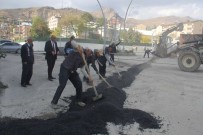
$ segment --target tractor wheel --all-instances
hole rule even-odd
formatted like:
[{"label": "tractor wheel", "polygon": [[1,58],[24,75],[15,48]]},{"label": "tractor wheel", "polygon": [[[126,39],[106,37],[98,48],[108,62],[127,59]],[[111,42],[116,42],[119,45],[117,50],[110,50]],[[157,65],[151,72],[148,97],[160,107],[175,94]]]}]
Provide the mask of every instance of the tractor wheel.
[{"label": "tractor wheel", "polygon": [[185,51],[181,51],[179,54],[178,59],[178,63],[179,67],[182,71],[189,72],[193,72],[197,70],[200,66],[201,65],[201,61],[199,55],[193,51],[192,50],[189,50]]}]

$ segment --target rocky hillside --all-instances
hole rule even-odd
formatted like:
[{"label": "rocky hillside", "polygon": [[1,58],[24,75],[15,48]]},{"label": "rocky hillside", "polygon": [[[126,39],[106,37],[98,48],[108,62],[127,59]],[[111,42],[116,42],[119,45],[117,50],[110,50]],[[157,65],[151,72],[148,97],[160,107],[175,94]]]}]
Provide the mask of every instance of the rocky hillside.
[{"label": "rocky hillside", "polygon": [[[36,7],[34,8],[28,8],[10,9],[1,9],[0,12],[0,17],[4,17],[13,19],[17,19],[20,18],[24,20],[29,19],[33,18],[31,17],[39,16],[45,19],[48,19],[50,16],[55,15],[59,15],[63,16],[65,14],[70,14],[77,15],[82,14],[86,11],[84,11],[77,9],[70,8],[56,9],[52,7],[40,7],[36,8]],[[131,18],[127,19],[126,26],[134,26],[138,24],[144,24],[150,26],[156,26],[162,24],[171,24],[179,22],[193,21],[195,19],[193,19],[189,17],[182,17],[170,16],[166,16],[168,17],[163,17],[155,18],[144,20],[139,20]],[[116,16],[119,21],[122,22],[123,20],[123,18],[119,16],[120,15],[113,10],[114,9],[108,8],[104,8],[104,13],[107,19],[109,19],[114,16]],[[94,17],[99,18],[103,17],[102,14],[102,13],[99,9],[98,11],[92,12],[90,12]]]},{"label": "rocky hillside", "polygon": [[84,13],[84,11],[76,9],[70,8],[56,9],[52,7],[40,7],[38,8],[27,8],[11,9],[4,9],[0,10],[0,16],[3,17],[14,19],[19,19],[17,18],[25,19],[30,18],[28,19],[35,17],[35,16],[39,16],[45,19],[47,19],[51,16],[55,15],[59,15],[63,16],[65,14],[71,14],[76,15]]},{"label": "rocky hillside", "polygon": [[[111,19],[113,17],[118,17],[116,18],[120,21],[123,21],[123,18],[120,17],[118,13],[116,13],[114,9],[110,8],[103,8],[104,13],[106,18],[107,18],[107,20]],[[94,17],[101,18],[103,17],[101,10],[99,10],[97,11],[91,12],[91,13]]]},{"label": "rocky hillside", "polygon": [[128,25],[133,26],[139,24],[143,24],[149,26],[156,26],[158,25],[165,24],[165,25],[177,23],[191,21],[192,21],[196,20],[188,16],[186,17],[169,16],[167,16],[165,17],[161,17],[149,19],[143,20],[139,20],[132,18],[128,19],[127,22]]}]

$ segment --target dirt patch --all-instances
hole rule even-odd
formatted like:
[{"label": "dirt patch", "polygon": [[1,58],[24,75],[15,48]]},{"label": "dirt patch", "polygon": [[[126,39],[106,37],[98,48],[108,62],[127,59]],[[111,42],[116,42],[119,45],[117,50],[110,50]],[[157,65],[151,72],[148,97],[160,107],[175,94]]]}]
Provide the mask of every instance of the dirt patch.
[{"label": "dirt patch", "polygon": [[[158,129],[161,127],[160,120],[148,113],[137,109],[131,109],[123,108],[123,105],[126,98],[126,93],[121,89],[131,85],[137,75],[145,68],[149,67],[149,64],[145,63],[140,65],[134,66],[130,68],[126,71],[121,72],[122,78],[120,79],[118,78],[118,74],[114,74],[106,80],[115,87],[107,88],[106,83],[102,83],[97,86],[98,93],[103,93],[103,99],[94,103],[91,98],[94,96],[93,89],[88,89],[87,92],[83,93],[83,101],[88,104],[86,107],[82,108],[74,104],[75,97],[70,97],[71,101],[70,108],[66,113],[60,114],[58,118],[51,119],[47,120],[29,119],[22,119],[8,120],[0,122],[0,134],[13,135],[13,134],[18,135],[37,135],[41,134],[58,135],[80,135],[103,134],[108,134],[106,127],[106,122],[111,122],[115,124],[119,124],[126,125],[136,122],[140,124],[140,130],[149,129]],[[64,101],[69,97],[63,97]]]}]

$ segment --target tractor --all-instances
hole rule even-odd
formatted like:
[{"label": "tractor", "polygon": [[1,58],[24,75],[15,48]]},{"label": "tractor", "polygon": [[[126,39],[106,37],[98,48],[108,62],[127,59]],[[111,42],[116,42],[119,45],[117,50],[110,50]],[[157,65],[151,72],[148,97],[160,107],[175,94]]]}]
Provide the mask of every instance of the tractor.
[{"label": "tractor", "polygon": [[159,39],[159,44],[156,45],[153,54],[161,58],[169,57],[172,53],[177,53],[178,59],[178,63],[179,67],[182,71],[189,72],[193,72],[197,70],[203,62],[203,35],[201,34],[181,34],[179,40],[180,41],[175,44],[172,44],[168,35],[169,34],[174,31],[182,31],[183,29],[183,24],[181,23],[168,29],[164,32],[161,35]]},{"label": "tractor", "polygon": [[[193,72],[197,70],[203,62],[203,44],[202,35],[198,34],[194,35],[190,34],[184,34],[186,35],[182,35],[182,40],[184,40],[184,42],[178,49],[178,63],[179,67],[182,71],[189,72]],[[196,39],[196,41],[193,40]],[[192,40],[194,41],[189,41]],[[181,40],[181,37],[180,38]]]}]

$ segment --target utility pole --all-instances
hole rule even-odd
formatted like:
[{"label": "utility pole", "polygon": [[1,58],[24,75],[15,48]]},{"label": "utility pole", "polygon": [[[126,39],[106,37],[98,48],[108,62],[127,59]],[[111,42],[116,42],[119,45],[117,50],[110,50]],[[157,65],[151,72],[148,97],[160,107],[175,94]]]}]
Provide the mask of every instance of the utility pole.
[{"label": "utility pole", "polygon": [[101,9],[103,17],[104,27],[104,42],[103,49],[105,53],[106,41],[106,19],[101,5],[99,1],[100,0],[97,0],[98,3]]},{"label": "utility pole", "polygon": [[125,30],[126,22],[128,11],[133,1],[134,0],[131,0],[131,1],[128,6],[125,16],[124,23],[124,32]]}]

